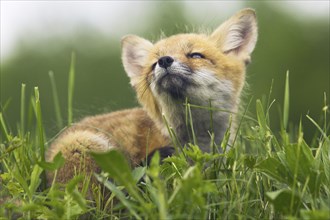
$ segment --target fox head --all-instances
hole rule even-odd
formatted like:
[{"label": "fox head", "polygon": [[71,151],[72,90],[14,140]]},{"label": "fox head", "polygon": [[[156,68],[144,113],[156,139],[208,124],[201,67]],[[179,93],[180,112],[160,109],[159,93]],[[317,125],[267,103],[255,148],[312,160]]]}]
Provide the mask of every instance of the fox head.
[{"label": "fox head", "polygon": [[[125,36],[122,40],[122,59],[125,70],[130,79],[130,83],[137,92],[138,100],[151,117],[166,134],[165,127],[163,121],[163,115],[167,119],[170,125],[180,134],[187,136],[183,130],[185,120],[183,103],[187,100],[192,104],[200,106],[209,106],[211,102],[213,107],[224,110],[215,115],[215,122],[219,124],[217,133],[221,133],[218,138],[220,141],[228,124],[229,112],[236,112],[240,95],[245,79],[245,69],[257,40],[257,25],[255,12],[251,8],[240,11],[223,23],[210,34],[178,34],[160,40],[154,43],[134,35]],[[208,130],[211,123],[209,115],[196,110],[194,116],[196,123],[195,127],[200,127],[200,134],[204,128],[207,136],[209,136]]]}]

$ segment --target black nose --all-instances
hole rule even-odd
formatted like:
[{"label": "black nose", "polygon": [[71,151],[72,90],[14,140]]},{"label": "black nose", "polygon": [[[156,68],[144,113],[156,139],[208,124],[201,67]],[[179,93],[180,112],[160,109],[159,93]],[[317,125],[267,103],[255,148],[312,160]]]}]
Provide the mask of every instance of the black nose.
[{"label": "black nose", "polygon": [[164,56],[162,57],[158,60],[158,62],[159,66],[166,69],[166,68],[171,66],[174,61],[174,59],[172,57],[168,56]]}]

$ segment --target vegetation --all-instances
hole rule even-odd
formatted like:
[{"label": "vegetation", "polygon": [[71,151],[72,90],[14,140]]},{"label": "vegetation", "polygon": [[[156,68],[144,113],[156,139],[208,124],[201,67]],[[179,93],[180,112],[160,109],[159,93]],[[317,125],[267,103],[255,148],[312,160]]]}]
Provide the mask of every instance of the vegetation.
[{"label": "vegetation", "polygon": [[[20,44],[16,53],[1,63],[0,140],[0,219],[122,219],[330,219],[330,147],[329,94],[321,94],[329,89],[329,19],[315,20],[308,17],[303,21],[267,3],[254,1],[245,4],[256,9],[260,34],[257,47],[248,70],[251,94],[258,99],[248,99],[239,117],[239,129],[235,135],[227,132],[223,142],[214,144],[215,149],[226,148],[229,136],[235,136],[234,146],[225,153],[202,153],[196,145],[191,144],[182,149],[174,144],[178,153],[159,164],[157,154],[149,167],[142,166],[131,170],[121,154],[116,151],[101,155],[92,155],[102,168],[103,173],[94,175],[101,184],[90,183],[90,176],[80,172],[67,184],[54,183],[47,187],[44,172],[54,171],[63,165],[63,158],[59,154],[52,163],[45,163],[44,154],[49,144],[64,127],[82,116],[136,106],[135,95],[130,89],[120,61],[120,40],[102,34],[96,29],[88,27],[65,39],[54,38],[45,40],[35,36]],[[188,23],[211,27],[219,25],[224,19],[214,16],[209,24],[202,15],[186,16],[182,3],[178,2],[157,2],[150,16],[150,23],[144,25],[145,33],[135,32],[144,37],[155,40],[160,28],[168,35],[181,32]],[[70,65],[68,57],[73,48],[76,53],[77,63],[73,53]],[[112,192],[110,196],[105,196],[103,185]],[[289,84],[287,70],[291,70],[290,81],[295,83]],[[269,95],[259,96],[270,88]],[[93,188],[92,195],[88,195],[88,187]],[[267,85],[268,79],[274,79],[274,83]],[[278,114],[278,105],[282,106]],[[70,66],[69,78],[67,72]]]},{"label": "vegetation", "polygon": [[[287,75],[280,132],[277,134],[270,129],[270,110],[273,104],[270,93],[267,99],[256,101],[256,114],[251,116],[248,112],[251,102],[247,105],[243,114],[239,116],[239,129],[237,134],[226,133],[222,143],[214,143],[214,153],[202,153],[196,145],[190,144],[184,148],[174,145],[178,151],[176,155],[166,159],[159,166],[159,156],[155,154],[149,167],[142,166],[131,170],[123,155],[116,151],[111,151],[105,154],[91,154],[103,170],[102,174],[94,174],[101,184],[92,184],[88,175],[79,172],[68,184],[63,185],[53,182],[50,187],[46,185],[45,171],[58,169],[65,162],[59,153],[52,164],[45,162],[44,155],[47,145],[42,121],[40,95],[37,86],[27,108],[25,90],[26,86],[22,84],[21,99],[20,122],[16,134],[9,131],[2,113],[9,110],[5,104],[0,116],[1,132],[0,159],[0,219],[76,219],[80,218],[105,219],[245,219],[330,219],[330,142],[328,117],[329,113],[328,105],[324,94],[324,104],[321,123],[317,123],[312,117],[306,116],[315,127],[316,135],[310,147],[304,140],[303,125],[299,124],[296,130],[288,131],[289,113],[289,79]],[[68,92],[69,97],[73,95],[74,63],[73,54],[70,68]],[[235,135],[235,146],[223,154],[216,149],[226,149],[230,135]],[[55,110],[58,103],[56,84],[53,84]],[[110,196],[104,196],[103,185],[112,192]],[[64,123],[59,114],[57,115],[57,125]],[[88,187],[92,187],[92,195],[88,197]],[[69,112],[72,108],[72,99],[69,98]],[[55,78],[50,74],[53,83]]]}]

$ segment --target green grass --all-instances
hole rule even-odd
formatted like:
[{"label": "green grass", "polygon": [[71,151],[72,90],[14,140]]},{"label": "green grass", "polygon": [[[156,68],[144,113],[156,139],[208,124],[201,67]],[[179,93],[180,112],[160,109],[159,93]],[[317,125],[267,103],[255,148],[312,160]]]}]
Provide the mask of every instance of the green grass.
[{"label": "green grass", "polygon": [[[287,75],[281,123],[282,128],[279,132],[270,130],[269,114],[273,103],[270,96],[264,101],[256,100],[256,113],[247,115],[248,106],[239,117],[239,133],[231,134],[228,130],[222,143],[215,143],[213,153],[202,153],[194,143],[179,149],[175,133],[169,128],[177,154],[158,166],[159,156],[153,157],[150,167],[138,167],[132,170],[120,153],[116,151],[111,151],[105,154],[91,154],[104,172],[95,175],[100,184],[92,184],[89,177],[79,172],[66,186],[53,182],[52,186],[46,186],[45,171],[58,169],[64,162],[61,155],[56,156],[53,163],[44,162],[44,153],[47,147],[41,112],[42,105],[37,87],[34,95],[27,102],[25,93],[26,85],[22,84],[20,121],[16,132],[9,130],[4,116],[9,107],[5,104],[0,113],[1,136],[0,153],[0,219],[76,219],[84,217],[94,219],[117,219],[126,217],[130,219],[297,219],[330,219],[330,142],[328,117],[329,113],[328,104],[325,96],[320,122],[307,115],[308,120],[315,125],[316,136],[311,145],[305,143],[302,122],[295,126],[289,126],[289,75]],[[72,123],[72,103],[74,79],[74,55],[72,55],[72,63],[70,68],[68,94],[69,99],[68,122]],[[54,75],[50,74],[54,96],[54,105],[58,127],[62,129],[63,121],[58,102]],[[235,136],[235,146],[223,154],[216,153],[216,148],[226,148],[230,136]],[[187,124],[192,124],[191,108],[195,107],[186,102]],[[112,192],[110,196],[104,196],[103,185]],[[92,196],[88,196],[88,187],[92,188]],[[191,138],[195,141],[193,130]],[[212,116],[211,102],[209,108]],[[287,127],[296,128],[289,131]],[[113,181],[106,181],[109,177]],[[144,181],[138,181],[143,177]]]}]

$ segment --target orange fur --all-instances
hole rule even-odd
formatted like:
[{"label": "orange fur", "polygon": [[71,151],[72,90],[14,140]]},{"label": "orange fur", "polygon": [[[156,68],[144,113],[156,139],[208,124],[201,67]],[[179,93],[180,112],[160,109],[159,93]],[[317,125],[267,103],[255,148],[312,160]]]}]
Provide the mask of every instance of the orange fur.
[{"label": "orange fur", "polygon": [[[257,28],[255,12],[251,9],[246,9],[239,12],[219,26],[211,35],[203,34],[179,34],[160,40],[154,44],[142,38],[132,35],[124,37],[122,41],[122,58],[125,70],[143,108],[138,108],[120,111],[102,115],[88,117],[68,128],[52,144],[47,153],[47,161],[52,161],[56,154],[61,152],[66,161],[64,167],[58,171],[57,182],[67,182],[75,173],[80,168],[88,173],[100,170],[87,153],[91,151],[96,152],[105,152],[112,149],[118,149],[124,153],[132,166],[136,166],[152,151],[170,144],[170,138],[163,120],[164,116],[178,136],[183,145],[188,142],[188,137],[183,104],[186,97],[194,104],[206,106],[212,101],[212,106],[226,111],[218,111],[213,114],[214,122],[210,121],[208,110],[192,109],[194,127],[197,136],[201,141],[200,149],[208,151],[210,124],[214,124],[215,141],[220,143],[229,121],[229,112],[237,112],[241,92],[245,79],[245,64],[250,61],[250,55],[254,48],[257,37]],[[160,61],[165,57],[169,59],[168,68],[163,66]],[[53,173],[48,173],[49,181],[53,179]]]}]

